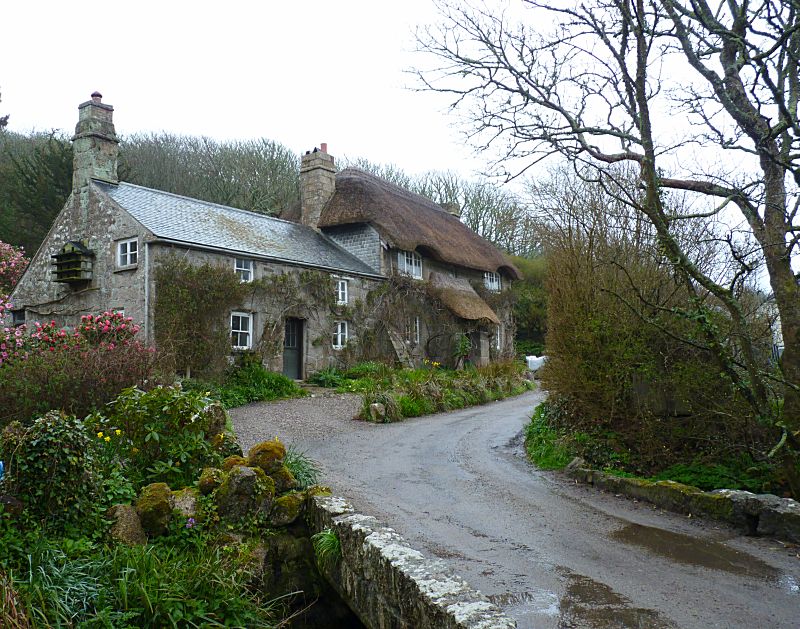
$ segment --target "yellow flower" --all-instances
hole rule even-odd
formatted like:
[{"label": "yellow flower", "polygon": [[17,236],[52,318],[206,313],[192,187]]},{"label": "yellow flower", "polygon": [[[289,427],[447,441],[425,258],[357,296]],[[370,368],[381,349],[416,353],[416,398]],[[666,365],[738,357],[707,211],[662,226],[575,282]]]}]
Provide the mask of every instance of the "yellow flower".
[{"label": "yellow flower", "polygon": [[107,435],[104,439],[106,442],[110,442],[111,438],[108,436]]},{"label": "yellow flower", "polygon": [[139,452],[139,449],[135,447],[134,446],[131,450],[132,454],[135,454]]},{"label": "yellow flower", "polygon": [[120,429],[116,429],[115,432],[116,435],[119,436],[123,433],[122,432]]},{"label": "yellow flower", "polygon": [[97,435],[98,438],[102,439],[104,435],[105,434],[101,431],[102,432],[98,432]]}]

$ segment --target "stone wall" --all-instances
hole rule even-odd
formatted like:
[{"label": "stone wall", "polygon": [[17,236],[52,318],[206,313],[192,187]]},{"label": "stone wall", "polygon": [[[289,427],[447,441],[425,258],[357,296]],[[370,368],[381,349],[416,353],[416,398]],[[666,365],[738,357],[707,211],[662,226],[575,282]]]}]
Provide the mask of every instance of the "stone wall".
[{"label": "stone wall", "polygon": [[336,565],[322,566],[323,574],[367,627],[385,629],[509,629],[517,624],[438,560],[428,560],[418,551],[408,546],[404,539],[393,530],[380,525],[373,517],[356,513],[344,499],[330,496],[316,496],[309,501],[307,517],[313,534],[329,528],[336,533],[341,543],[341,558]]},{"label": "stone wall", "polygon": [[[148,231],[93,186],[86,186],[80,194],[72,194],[52,225],[47,237],[33,258],[23,277],[12,293],[12,301],[17,308],[26,308],[26,322],[55,320],[59,326],[72,326],[78,323],[82,314],[97,313],[109,309],[124,309],[126,316],[132,316],[135,322],[141,324],[145,317],[144,307],[145,241],[153,236]],[[65,284],[52,282],[52,257],[69,241],[85,241],[86,245],[95,255],[91,281],[85,284]],[[116,268],[116,241],[135,237],[139,240],[138,264],[124,269]]]},{"label": "stone wall", "polygon": [[610,492],[649,502],[661,508],[680,513],[722,520],[739,528],[746,534],[770,536],[800,544],[800,504],[794,500],[769,494],[754,494],[747,491],[723,489],[707,492],[691,486],[672,481],[650,481],[642,479],[621,477],[588,468],[582,458],[576,458],[564,469],[567,475],[576,480]]}]

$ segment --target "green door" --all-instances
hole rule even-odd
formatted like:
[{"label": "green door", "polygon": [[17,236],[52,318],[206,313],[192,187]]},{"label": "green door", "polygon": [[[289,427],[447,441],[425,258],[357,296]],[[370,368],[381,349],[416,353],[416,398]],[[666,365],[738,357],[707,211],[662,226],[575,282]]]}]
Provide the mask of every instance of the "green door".
[{"label": "green door", "polygon": [[292,379],[302,379],[302,320],[294,318],[287,318],[285,322],[284,348],[283,351],[283,374]]}]

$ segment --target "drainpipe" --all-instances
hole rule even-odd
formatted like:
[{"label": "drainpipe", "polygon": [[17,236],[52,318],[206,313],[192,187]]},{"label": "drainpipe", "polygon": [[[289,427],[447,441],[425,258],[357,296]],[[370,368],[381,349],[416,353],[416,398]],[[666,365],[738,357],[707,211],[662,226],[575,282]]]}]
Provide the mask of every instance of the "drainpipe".
[{"label": "drainpipe", "polygon": [[143,323],[145,335],[145,340],[149,346],[150,343],[150,327],[149,322],[150,318],[149,305],[150,290],[149,283],[149,273],[150,269],[149,260],[149,242],[144,242],[144,262],[145,266],[144,273],[144,318]]}]

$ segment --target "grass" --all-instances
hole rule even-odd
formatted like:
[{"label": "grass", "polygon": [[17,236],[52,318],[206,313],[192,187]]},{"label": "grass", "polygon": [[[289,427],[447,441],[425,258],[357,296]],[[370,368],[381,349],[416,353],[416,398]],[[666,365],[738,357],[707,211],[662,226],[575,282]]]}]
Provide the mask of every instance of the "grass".
[{"label": "grass", "polygon": [[767,462],[756,462],[746,455],[713,460],[697,460],[689,462],[677,462],[649,474],[637,468],[632,456],[627,452],[620,453],[619,436],[612,432],[602,431],[591,434],[584,432],[566,432],[555,427],[553,421],[553,408],[548,402],[544,402],[535,408],[531,421],[525,428],[525,445],[528,457],[538,468],[548,470],[563,469],[576,455],[586,459],[590,465],[612,475],[653,481],[670,480],[693,486],[706,491],[717,489],[742,489],[758,493],[771,491],[778,487],[775,468]]},{"label": "grass", "polygon": [[301,490],[318,483],[321,472],[316,462],[308,456],[305,452],[298,450],[291,444],[287,449],[284,462],[299,483]]},{"label": "grass", "polygon": [[273,627],[275,612],[273,606],[248,591],[247,584],[250,574],[240,570],[224,557],[221,547],[208,543],[186,546],[172,546],[168,538],[145,546],[128,547],[121,545],[109,547],[90,544],[74,555],[62,551],[57,540],[49,540],[32,549],[22,573],[15,573],[11,584],[16,591],[17,604],[24,609],[33,626],[72,627],[158,628],[163,627]]},{"label": "grass", "polygon": [[538,468],[546,470],[562,469],[574,458],[557,431],[550,427],[548,420],[548,402],[542,402],[534,411],[531,421],[525,429],[525,447],[529,458]]},{"label": "grass", "polygon": [[328,527],[322,531],[315,534],[311,537],[317,562],[321,568],[329,570],[336,566],[341,559],[341,544],[338,535]]}]

